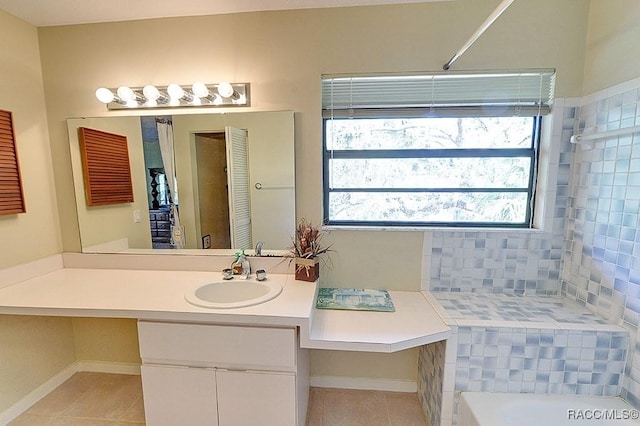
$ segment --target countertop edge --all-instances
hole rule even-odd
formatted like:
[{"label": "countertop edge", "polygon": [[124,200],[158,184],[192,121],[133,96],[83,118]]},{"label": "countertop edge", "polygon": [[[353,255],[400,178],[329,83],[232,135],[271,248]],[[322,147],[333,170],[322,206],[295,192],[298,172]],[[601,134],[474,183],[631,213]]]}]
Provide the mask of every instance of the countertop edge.
[{"label": "countertop edge", "polygon": [[[300,348],[392,353],[447,339],[452,330],[440,317],[426,296],[419,291],[389,291],[398,311],[391,316],[384,312],[373,312],[317,310],[315,305],[318,283],[303,283],[287,278],[285,288],[290,287],[284,298],[279,297],[256,307],[208,311],[204,308],[188,307],[174,298],[189,286],[197,285],[204,272],[187,271],[165,271],[140,269],[134,274],[128,269],[61,268],[53,270],[49,267],[40,275],[17,282],[0,282],[0,314],[72,317],[108,318],[253,326],[300,327]],[[163,290],[157,303],[148,303],[143,295],[156,284],[158,276],[163,277],[158,284]],[[115,295],[111,293],[112,281]]]}]

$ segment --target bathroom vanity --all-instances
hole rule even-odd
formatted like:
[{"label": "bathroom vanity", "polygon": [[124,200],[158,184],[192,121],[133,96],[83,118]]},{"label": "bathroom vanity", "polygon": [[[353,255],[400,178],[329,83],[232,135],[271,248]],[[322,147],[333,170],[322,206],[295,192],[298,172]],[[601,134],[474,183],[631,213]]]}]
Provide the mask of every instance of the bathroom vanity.
[{"label": "bathroom vanity", "polygon": [[141,368],[146,421],[152,425],[255,425],[259,424],[278,425],[304,425],[308,395],[308,351],[300,348],[295,328],[254,327],[204,324],[193,324],[147,321],[139,321],[138,326],[141,358],[143,363]]},{"label": "bathroom vanity", "polygon": [[137,319],[145,412],[148,425],[305,425],[309,385],[308,349],[320,349],[377,352],[393,352],[445,340],[451,331],[420,292],[391,291],[397,312],[372,312],[315,310],[316,283],[297,281],[286,269],[269,268],[268,279],[281,283],[282,291],[278,296],[263,303],[229,309],[213,309],[190,304],[184,297],[204,285],[221,280],[220,265],[228,265],[227,258],[209,259],[198,256],[151,256],[87,254],[63,254],[0,271],[0,314],[117,318]]}]

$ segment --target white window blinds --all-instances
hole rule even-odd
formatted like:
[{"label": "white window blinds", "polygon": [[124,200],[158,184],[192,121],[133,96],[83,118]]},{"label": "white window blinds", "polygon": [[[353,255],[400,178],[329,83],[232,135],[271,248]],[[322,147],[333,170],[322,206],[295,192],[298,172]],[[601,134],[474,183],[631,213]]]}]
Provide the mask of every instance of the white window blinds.
[{"label": "white window blinds", "polygon": [[322,100],[323,118],[370,117],[420,117],[429,116],[448,117],[471,116],[529,116],[546,115],[550,110],[554,95],[555,71],[549,68],[514,72],[486,72],[482,73],[454,72],[407,75],[374,75],[360,76],[326,75],[322,76]]}]

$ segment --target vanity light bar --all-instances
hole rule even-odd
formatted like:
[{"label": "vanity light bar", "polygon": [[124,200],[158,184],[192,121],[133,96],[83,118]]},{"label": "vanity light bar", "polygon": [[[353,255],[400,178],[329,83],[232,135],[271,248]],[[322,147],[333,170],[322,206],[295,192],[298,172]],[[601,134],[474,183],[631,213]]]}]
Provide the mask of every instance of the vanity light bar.
[{"label": "vanity light bar", "polygon": [[101,102],[106,104],[109,110],[158,108],[195,107],[219,107],[250,106],[250,83],[234,83],[222,82],[215,84],[205,84],[201,82],[197,82],[187,87],[173,83],[167,86],[159,86],[147,85],[143,87],[135,87],[121,86],[116,89],[111,89],[102,87],[97,89],[95,93],[97,99]]}]

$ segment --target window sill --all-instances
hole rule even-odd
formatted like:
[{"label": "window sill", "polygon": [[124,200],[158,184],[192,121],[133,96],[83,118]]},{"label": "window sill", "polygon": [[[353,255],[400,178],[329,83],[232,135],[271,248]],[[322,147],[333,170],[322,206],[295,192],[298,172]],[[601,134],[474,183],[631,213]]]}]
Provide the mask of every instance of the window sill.
[{"label": "window sill", "polygon": [[469,232],[500,233],[519,233],[528,234],[543,233],[544,230],[537,228],[505,228],[471,227],[457,227],[409,226],[378,226],[334,225],[323,225],[321,229],[329,231],[399,231],[403,232],[410,231],[429,232],[427,231],[440,232]]}]

